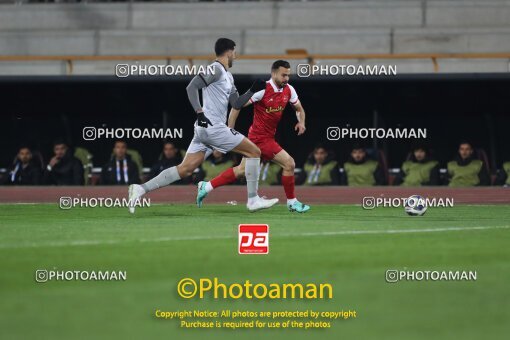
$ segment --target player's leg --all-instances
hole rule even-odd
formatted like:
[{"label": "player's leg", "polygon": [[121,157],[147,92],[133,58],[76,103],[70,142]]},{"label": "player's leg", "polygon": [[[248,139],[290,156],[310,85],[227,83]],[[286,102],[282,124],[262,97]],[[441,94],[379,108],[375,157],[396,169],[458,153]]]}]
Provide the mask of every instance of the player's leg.
[{"label": "player's leg", "polygon": [[197,197],[197,206],[201,207],[204,198],[215,188],[233,183],[239,178],[246,175],[247,180],[248,202],[248,209],[254,211],[256,207],[261,204],[254,204],[260,201],[269,201],[262,204],[264,205],[268,204],[270,206],[276,203],[277,199],[267,200],[261,200],[258,194],[258,181],[260,170],[260,150],[255,144],[248,139],[244,137],[242,141],[234,148],[231,151],[241,154],[244,156],[240,164],[237,166],[226,170],[208,182],[200,182],[198,186]]},{"label": "player's leg", "polygon": [[[250,158],[259,158],[259,164],[260,162],[260,150],[258,154],[254,153],[250,154],[250,151],[255,152],[255,148],[259,149],[255,144],[248,139],[244,138],[249,142],[244,147],[240,144],[240,148],[237,150],[231,150],[244,155],[240,164],[232,168],[227,169],[214,178],[208,182],[204,182],[203,190],[206,195],[213,190],[221,186],[227,185],[233,183],[238,179],[243,177],[245,174],[246,163],[248,155],[255,156]],[[242,153],[247,151],[248,151],[248,154]]]},{"label": "player's leg", "polygon": [[224,171],[220,174],[212,179],[208,182],[206,182],[206,189],[207,193],[211,192],[212,190],[222,186],[234,183],[235,181],[244,176],[245,169],[246,165],[246,157],[243,157],[240,164]]},{"label": "player's leg", "polygon": [[205,189],[208,193],[217,188],[223,186],[234,183],[237,180],[245,176],[246,157],[243,157],[239,165],[231,168],[227,169],[214,178],[208,182],[204,182],[205,184]]},{"label": "player's leg", "polygon": [[204,181],[204,189],[207,194],[216,188],[234,183],[237,180],[244,177],[245,166],[247,158],[243,157],[239,165],[227,169],[218,175],[214,178],[207,182]]},{"label": "player's leg", "polygon": [[181,179],[190,176],[193,172],[204,160],[205,154],[208,148],[197,139],[194,137],[182,162],[178,165],[164,170],[158,175],[152,179],[141,185],[134,184],[129,186],[129,203],[130,201],[129,211],[134,214],[136,201],[145,194],[149,192],[168,185]]},{"label": "player's leg", "polygon": [[246,159],[247,158],[243,157],[239,165],[227,169],[209,181],[204,181],[200,182],[198,186],[197,197],[197,206],[201,208],[203,200],[210,192],[219,187],[231,184],[235,182],[239,179],[245,176],[245,169]]},{"label": "player's leg", "polygon": [[282,167],[282,175],[281,179],[287,199],[287,205],[288,209],[292,212],[296,211],[302,213],[308,211],[310,207],[298,201],[295,195],[295,179],[294,175],[295,165],[294,159],[283,149],[277,153],[272,160],[274,162]]},{"label": "player's leg", "polygon": [[134,203],[130,205],[129,211],[134,214],[135,202],[141,198],[144,194],[168,185],[181,179],[190,176],[193,172],[204,160],[205,152],[200,151],[195,153],[187,153],[181,164],[164,170],[158,175],[144,184],[140,185],[135,184],[129,186],[129,200]]},{"label": "player's leg", "polygon": [[241,143],[231,151],[241,154],[246,157],[244,168],[244,174],[246,178],[248,195],[248,200],[247,207],[251,212],[271,207],[278,202],[278,198],[268,199],[260,198],[258,194],[258,185],[260,173],[260,161],[261,151],[255,144],[245,137]]},{"label": "player's leg", "polygon": [[[221,186],[227,185],[235,182],[236,180],[245,176],[246,162],[247,158],[244,156],[241,162],[237,167],[230,168],[224,171],[214,178],[208,182],[204,182],[201,186],[199,186],[197,198],[197,204],[200,208],[203,198],[209,193],[213,190]],[[264,145],[260,144],[262,156],[265,156],[263,151]],[[247,145],[246,148],[252,147],[251,145]],[[260,147],[257,144],[256,147]],[[254,143],[249,140],[249,142]]]},{"label": "player's leg", "polygon": [[[244,165],[245,176],[247,180],[248,201],[247,206],[250,211],[256,211],[261,209],[268,208],[277,203],[279,199],[273,199],[269,200],[263,199],[258,196],[258,182],[260,170],[260,150],[255,144],[238,132],[225,126],[208,127],[207,144],[222,152],[227,152],[232,151],[242,155],[246,158]],[[212,188],[212,184],[205,182],[200,182],[198,187],[197,198],[197,205],[200,207],[204,198]],[[225,182],[235,181],[235,172],[231,169],[224,174],[226,177]]]},{"label": "player's leg", "polygon": [[201,207],[203,199],[213,190],[219,187],[234,183],[236,180],[245,176],[246,157],[243,157],[239,165],[227,169],[209,181],[200,182],[198,187],[197,202],[197,206]]},{"label": "player's leg", "polygon": [[239,165],[236,166],[232,168],[236,179],[240,179],[244,177],[245,175],[245,171],[246,159],[247,158],[243,157]]}]

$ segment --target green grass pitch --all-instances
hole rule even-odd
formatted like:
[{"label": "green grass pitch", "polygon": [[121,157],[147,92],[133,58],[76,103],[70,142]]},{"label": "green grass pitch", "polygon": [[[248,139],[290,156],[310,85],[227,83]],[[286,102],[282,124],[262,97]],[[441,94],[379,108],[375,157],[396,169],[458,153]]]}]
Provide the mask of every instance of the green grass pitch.
[{"label": "green grass pitch", "polygon": [[[76,208],[65,211],[52,204],[0,205],[0,339],[168,339],[199,338],[237,339],[266,337],[281,339],[507,339],[510,327],[510,206],[475,206],[459,205],[453,208],[432,208],[422,217],[408,217],[401,209],[383,207],[368,212],[359,206],[341,205],[314,205],[309,213],[302,215],[288,213],[283,205],[253,214],[248,213],[244,206],[205,205],[201,210],[192,205],[157,205],[139,210],[133,217],[121,208]],[[156,319],[153,314],[156,309],[172,311],[188,309],[273,311],[280,310],[357,310],[357,319],[332,321],[330,329],[297,330],[293,329],[246,329],[230,330],[180,329],[178,321]],[[224,283],[245,282],[330,282],[334,288],[334,298],[330,300],[247,300],[182,299],[176,295],[177,281],[184,278],[217,277]],[[428,270],[477,270],[477,281],[451,282],[413,282],[385,283],[385,271],[389,269]],[[59,281],[36,283],[34,277],[35,269],[54,269],[62,270],[127,270],[127,280],[123,282]],[[237,255],[237,227],[239,223],[266,223],[270,225],[270,253],[266,255]]]}]

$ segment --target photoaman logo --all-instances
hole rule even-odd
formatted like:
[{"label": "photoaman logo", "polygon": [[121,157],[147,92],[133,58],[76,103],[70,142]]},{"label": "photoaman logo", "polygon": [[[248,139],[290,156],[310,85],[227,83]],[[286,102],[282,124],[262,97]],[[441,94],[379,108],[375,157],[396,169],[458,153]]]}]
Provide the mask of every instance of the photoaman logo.
[{"label": "photoaman logo", "polygon": [[238,299],[242,298],[253,299],[333,299],[333,286],[329,283],[315,283],[309,282],[305,283],[295,282],[278,283],[274,282],[270,283],[252,282],[248,279],[243,282],[225,283],[216,277],[212,278],[203,278],[195,279],[187,277],[180,280],[177,285],[177,292],[180,297],[185,299],[211,297],[215,299]]},{"label": "photoaman logo", "polygon": [[268,254],[269,250],[269,226],[266,224],[240,224],[238,231],[238,250],[239,254]]}]

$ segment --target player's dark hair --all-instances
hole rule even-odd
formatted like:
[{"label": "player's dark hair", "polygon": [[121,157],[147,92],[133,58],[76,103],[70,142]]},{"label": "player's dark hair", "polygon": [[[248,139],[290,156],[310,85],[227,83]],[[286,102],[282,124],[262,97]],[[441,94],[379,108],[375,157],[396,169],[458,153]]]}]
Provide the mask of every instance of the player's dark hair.
[{"label": "player's dark hair", "polygon": [[283,67],[289,69],[290,67],[290,65],[288,61],[282,60],[276,60],[272,65],[271,70],[272,72],[277,70],[281,67]]},{"label": "player's dark hair", "polygon": [[234,50],[234,49],[236,45],[234,41],[230,39],[226,38],[220,38],[216,41],[215,46],[215,52],[216,56],[220,56],[224,54],[226,52],[230,50]]}]

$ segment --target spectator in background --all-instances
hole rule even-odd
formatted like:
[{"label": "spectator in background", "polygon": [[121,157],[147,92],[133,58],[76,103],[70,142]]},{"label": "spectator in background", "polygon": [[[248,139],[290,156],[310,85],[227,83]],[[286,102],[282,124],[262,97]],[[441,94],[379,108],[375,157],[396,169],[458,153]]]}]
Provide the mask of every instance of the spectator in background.
[{"label": "spectator in background", "polygon": [[151,167],[150,174],[150,179],[155,177],[164,170],[173,166],[179,165],[182,161],[182,157],[180,153],[180,150],[176,147],[174,143],[167,141],[163,142],[163,148],[162,153],[159,160]]},{"label": "spectator in background", "polygon": [[365,148],[358,144],[354,144],[351,150],[350,156],[348,161],[344,163],[344,172],[342,178],[342,185],[355,186],[363,186],[386,185],[386,178],[383,169],[377,161],[368,158]]},{"label": "spectator in background", "polygon": [[102,170],[101,177],[101,184],[106,185],[120,185],[139,184],[140,180],[138,168],[136,164],[132,161],[130,156],[127,153],[127,142],[120,140],[115,142],[113,150],[113,155],[108,163],[106,163]]},{"label": "spectator in background", "polygon": [[[182,156],[179,149],[175,145],[174,143],[166,140],[163,144],[162,154],[160,158],[152,167],[150,172],[149,179],[156,177],[158,175],[164,170],[171,167],[179,165],[182,161]],[[191,183],[191,177],[187,178],[184,178],[180,180],[173,183],[174,184],[187,184]]]},{"label": "spectator in background", "polygon": [[205,181],[209,181],[217,176],[229,168],[233,167],[235,165],[233,161],[226,155],[215,149],[213,152],[202,165],[202,168],[205,173]]},{"label": "spectator in background", "polygon": [[74,157],[72,152],[67,143],[60,139],[56,141],[55,140],[53,149],[54,155],[51,159],[44,172],[43,180],[44,184],[53,185],[84,185],[84,172],[82,163],[78,159]]},{"label": "spectator in background", "polygon": [[306,180],[304,185],[339,185],[339,170],[337,161],[333,160],[332,155],[321,145],[317,145],[314,150],[309,161],[305,164],[304,168],[306,175]]},{"label": "spectator in background", "polygon": [[476,159],[473,153],[474,152],[472,144],[466,141],[464,141],[459,144],[458,154],[455,160],[450,161],[447,165],[449,180],[449,186],[454,187],[483,186],[490,185],[490,181],[487,169],[483,161]]},{"label": "spectator in background", "polygon": [[36,164],[33,160],[32,152],[29,147],[25,146],[21,146],[19,150],[13,165],[10,170],[7,176],[3,179],[2,184],[9,185],[38,185],[42,183],[42,178],[41,167]]},{"label": "spectator in background", "polygon": [[411,186],[434,185],[439,185],[439,163],[436,161],[430,158],[430,152],[424,145],[417,145],[412,150],[410,158],[402,164],[401,170],[395,179],[394,185]]},{"label": "spectator in background", "polygon": [[510,161],[508,162],[503,163],[502,167],[499,171],[496,178],[495,183],[495,185],[503,186],[508,187],[510,186]]}]

